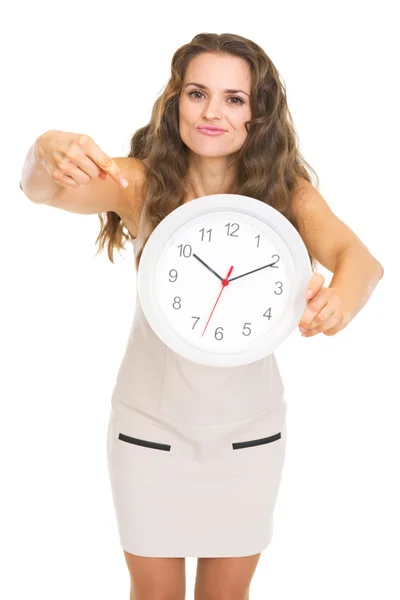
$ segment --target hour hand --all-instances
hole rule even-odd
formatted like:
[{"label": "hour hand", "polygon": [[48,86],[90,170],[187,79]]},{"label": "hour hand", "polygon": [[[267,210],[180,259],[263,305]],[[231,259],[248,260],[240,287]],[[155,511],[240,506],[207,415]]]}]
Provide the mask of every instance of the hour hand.
[{"label": "hour hand", "polygon": [[223,281],[223,278],[215,271],[200,258],[197,254],[193,253],[193,256],[215,275],[216,275],[216,277],[222,281]]}]

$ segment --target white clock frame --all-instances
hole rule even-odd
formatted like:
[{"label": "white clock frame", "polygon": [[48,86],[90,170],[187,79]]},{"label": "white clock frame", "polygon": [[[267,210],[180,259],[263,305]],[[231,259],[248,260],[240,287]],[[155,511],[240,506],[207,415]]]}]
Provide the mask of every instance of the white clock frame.
[{"label": "white clock frame", "polygon": [[[290,221],[274,208],[259,200],[246,196],[234,194],[215,194],[200,197],[183,204],[166,216],[152,232],[143,250],[138,271],[138,292],[145,317],[157,336],[171,349],[188,360],[205,365],[219,367],[229,367],[247,364],[263,358],[274,351],[290,334],[297,326],[306,307],[307,301],[303,295],[312,275],[312,270],[306,247],[300,235]],[[178,233],[182,236],[182,227],[192,228],[195,220],[215,213],[228,211],[261,221],[262,226],[267,226],[273,234],[281,239],[284,264],[291,284],[285,310],[265,336],[259,336],[241,352],[213,352],[189,343],[181,337],[168,323],[157,301],[157,282],[155,278],[159,263],[171,247]]]}]

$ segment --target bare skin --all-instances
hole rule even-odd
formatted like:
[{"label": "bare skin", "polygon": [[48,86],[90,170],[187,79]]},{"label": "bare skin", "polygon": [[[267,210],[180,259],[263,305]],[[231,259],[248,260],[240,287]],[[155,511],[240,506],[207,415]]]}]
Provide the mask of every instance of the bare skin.
[{"label": "bare skin", "polygon": [[144,557],[124,552],[125,557],[130,574],[131,586],[130,600],[184,600],[186,588],[185,558],[162,558]]},{"label": "bare skin", "polygon": [[[251,83],[251,73],[246,61],[238,57],[203,53],[190,61],[184,77],[179,103],[179,131],[181,139],[189,149],[189,180],[192,184],[191,192],[194,197],[229,192],[235,179],[235,155],[242,147],[248,135],[244,124],[251,119],[250,101]],[[208,136],[199,132],[198,127],[204,125],[222,128],[226,132],[218,136]],[[235,90],[235,93],[228,93],[224,90]]]},{"label": "bare skin", "polygon": [[[250,556],[218,558],[198,558],[194,595],[194,600],[248,600],[251,581],[260,558],[261,553]],[[131,581],[131,589],[130,600],[185,600],[186,586],[185,558],[151,558],[134,555],[124,551],[125,558],[129,569]]]}]

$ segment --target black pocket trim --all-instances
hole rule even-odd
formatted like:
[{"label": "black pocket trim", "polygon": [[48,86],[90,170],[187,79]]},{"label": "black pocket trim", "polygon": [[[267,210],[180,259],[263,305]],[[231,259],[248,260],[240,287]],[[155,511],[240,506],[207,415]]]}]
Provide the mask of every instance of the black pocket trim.
[{"label": "black pocket trim", "polygon": [[253,446],[264,444],[265,444],[276,441],[281,438],[281,432],[278,433],[268,437],[259,439],[241,442],[233,443],[232,444],[233,449],[238,449]]},{"label": "black pocket trim", "polygon": [[146,440],[144,440],[128,436],[122,433],[119,433],[118,439],[126,442],[159,450],[170,451],[171,447],[170,445],[158,443]]}]

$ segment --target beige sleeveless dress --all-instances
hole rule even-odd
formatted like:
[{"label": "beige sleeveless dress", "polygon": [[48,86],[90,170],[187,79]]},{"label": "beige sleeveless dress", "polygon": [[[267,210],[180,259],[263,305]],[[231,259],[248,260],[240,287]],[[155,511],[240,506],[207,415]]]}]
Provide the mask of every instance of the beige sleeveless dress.
[{"label": "beige sleeveless dress", "polygon": [[137,293],[135,312],[125,352],[117,375],[112,397],[107,439],[108,469],[120,542],[123,549],[130,553],[147,557],[237,557],[259,553],[269,545],[273,532],[273,515],[278,493],[285,456],[286,438],[286,404],[283,385],[274,353],[247,365],[229,368],[204,366],[185,359],[173,351],[160,340],[147,322]]}]

